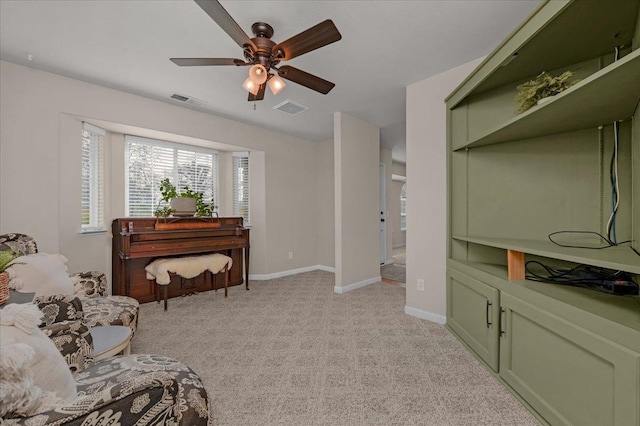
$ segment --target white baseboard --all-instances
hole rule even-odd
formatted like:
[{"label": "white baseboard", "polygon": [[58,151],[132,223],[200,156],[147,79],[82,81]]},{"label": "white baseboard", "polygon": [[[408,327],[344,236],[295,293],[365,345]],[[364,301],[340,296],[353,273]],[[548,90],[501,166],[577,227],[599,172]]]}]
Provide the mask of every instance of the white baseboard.
[{"label": "white baseboard", "polygon": [[388,259],[381,265],[386,265],[394,263],[394,260],[392,259]]},{"label": "white baseboard", "polygon": [[340,287],[334,285],[334,293],[341,294],[358,289],[374,283],[381,282],[381,276],[377,276],[372,278],[355,283]]},{"label": "white baseboard", "polygon": [[403,248],[406,247],[406,244],[399,244],[397,245],[393,245],[392,248],[393,249]]},{"label": "white baseboard", "polygon": [[446,317],[444,316],[425,311],[411,307],[405,305],[405,314],[426,320],[436,323],[444,325],[446,322]]},{"label": "white baseboard", "polygon": [[306,267],[284,271],[268,274],[250,274],[248,279],[257,281],[274,279],[297,274],[317,270],[321,270],[329,272],[335,273],[335,268],[322,265],[314,265]]}]

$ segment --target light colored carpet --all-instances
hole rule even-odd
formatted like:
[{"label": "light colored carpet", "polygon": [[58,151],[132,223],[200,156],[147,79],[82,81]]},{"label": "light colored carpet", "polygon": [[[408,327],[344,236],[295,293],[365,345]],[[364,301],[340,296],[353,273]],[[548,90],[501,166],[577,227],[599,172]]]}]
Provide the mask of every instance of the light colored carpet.
[{"label": "light colored carpet", "polygon": [[399,265],[406,266],[406,253],[403,253],[392,256],[394,263],[394,264]]},{"label": "light colored carpet", "polygon": [[539,425],[535,419],[473,355],[442,326],[404,314],[405,290],[396,286],[378,283],[342,295],[334,294],[334,274],[322,271],[315,271],[268,281],[252,282],[250,292],[239,286],[230,288],[228,298],[220,291],[169,300],[169,312],[163,312],[162,304],[150,303],[141,305],[138,331],[132,343],[134,353],[158,353],[177,358],[193,368],[203,379],[211,397],[215,425],[350,425],[493,425]]},{"label": "light colored carpet", "polygon": [[396,281],[403,283],[406,283],[406,267],[402,266],[398,266],[394,264],[389,264],[381,266],[381,274],[382,278],[384,278]]}]

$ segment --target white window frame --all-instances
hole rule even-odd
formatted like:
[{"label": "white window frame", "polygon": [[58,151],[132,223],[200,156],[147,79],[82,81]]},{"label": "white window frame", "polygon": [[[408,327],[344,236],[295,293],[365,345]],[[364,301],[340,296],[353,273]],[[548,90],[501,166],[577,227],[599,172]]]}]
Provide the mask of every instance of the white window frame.
[{"label": "white window frame", "polygon": [[[250,218],[250,207],[251,203],[250,190],[250,156],[249,152],[234,152],[232,161],[232,192],[233,216],[240,216],[244,219],[243,224],[248,227],[251,223]],[[246,159],[246,181],[243,185],[242,191],[245,193],[247,198],[246,203],[246,215],[241,214],[241,211],[244,207],[238,197],[240,189],[238,187],[239,183],[238,166],[238,158]]]},{"label": "white window frame", "polygon": [[[81,216],[81,226],[80,233],[84,234],[102,232],[106,232],[105,221],[105,155],[104,138],[106,134],[105,130],[85,122],[83,122],[82,141],[83,147],[85,142],[89,142],[89,157],[87,166],[89,169],[88,184],[89,212],[89,223],[82,223],[85,219]],[[84,215],[84,198],[83,189],[81,189],[82,210]],[[84,188],[85,178],[83,175],[81,188]],[[84,156],[82,156],[82,168],[84,171]]]},{"label": "white window frame", "polygon": [[[177,150],[205,154],[213,156],[213,162],[212,166],[214,169],[212,194],[214,205],[217,201],[219,192],[219,156],[217,150],[201,147],[154,139],[146,138],[130,135],[125,135],[125,215],[130,216],[130,207],[129,178],[130,167],[129,160],[129,150],[131,142],[158,147],[173,149],[173,175],[169,178],[172,184],[178,186],[178,193],[182,189],[178,183],[178,165]],[[151,215],[157,206],[153,205]],[[194,191],[198,188],[190,188]],[[159,193],[159,182],[157,187]],[[141,217],[139,216],[131,216],[132,217]],[[154,202],[157,203],[159,199]]]}]

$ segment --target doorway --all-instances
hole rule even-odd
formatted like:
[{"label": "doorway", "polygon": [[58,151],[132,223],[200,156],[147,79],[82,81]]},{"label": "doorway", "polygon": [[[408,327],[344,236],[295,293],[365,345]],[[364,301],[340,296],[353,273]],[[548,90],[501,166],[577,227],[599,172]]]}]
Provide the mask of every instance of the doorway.
[{"label": "doorway", "polygon": [[386,167],[384,163],[380,163],[379,168],[380,202],[379,206],[380,216],[379,236],[380,242],[380,265],[384,265],[386,262],[387,243],[386,245],[386,204]]},{"label": "doorway", "polygon": [[383,282],[392,283],[406,283],[406,208],[407,200],[406,165],[393,163],[392,168],[391,180],[387,183],[386,197],[389,202],[387,216],[386,225],[391,234],[390,239],[391,245],[387,254],[388,259],[381,268],[381,274]]}]

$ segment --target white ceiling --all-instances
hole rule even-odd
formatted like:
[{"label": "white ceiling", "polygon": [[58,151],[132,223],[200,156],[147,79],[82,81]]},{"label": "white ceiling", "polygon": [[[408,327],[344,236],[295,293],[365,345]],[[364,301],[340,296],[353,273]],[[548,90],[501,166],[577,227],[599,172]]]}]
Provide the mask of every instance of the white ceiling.
[{"label": "white ceiling", "polygon": [[[326,140],[333,136],[333,112],[341,111],[380,126],[382,145],[393,149],[394,159],[405,162],[405,86],[424,79],[489,53],[539,4],[540,0],[348,1],[220,1],[251,38],[251,24],[257,21],[267,22],[274,27],[274,42],[282,41],[328,18],[332,19],[342,35],[342,40],[291,60],[288,64],[333,82],[337,85],[327,96],[290,82],[276,97],[267,90],[264,101],[247,103],[247,94],[241,87],[249,69],[244,67],[179,67],[169,61],[170,57],[243,57],[240,48],[197,4],[189,0],[163,1],[152,0],[36,1],[0,0],[0,59],[176,104],[185,105],[168,98],[173,92],[205,101],[205,106],[188,107],[313,140]],[[293,117],[271,108],[287,99],[308,106],[309,110]]]}]

